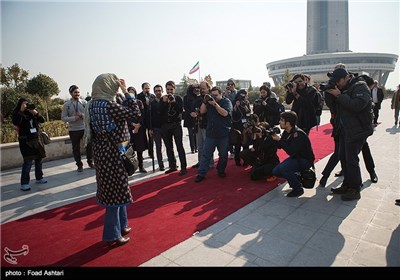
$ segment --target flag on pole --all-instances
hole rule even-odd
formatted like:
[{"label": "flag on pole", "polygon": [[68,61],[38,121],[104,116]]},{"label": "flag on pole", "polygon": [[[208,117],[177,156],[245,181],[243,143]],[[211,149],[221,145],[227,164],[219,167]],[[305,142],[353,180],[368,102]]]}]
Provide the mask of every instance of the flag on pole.
[{"label": "flag on pole", "polygon": [[192,68],[189,72],[189,74],[193,74],[194,73],[198,70],[199,70],[199,60]]}]

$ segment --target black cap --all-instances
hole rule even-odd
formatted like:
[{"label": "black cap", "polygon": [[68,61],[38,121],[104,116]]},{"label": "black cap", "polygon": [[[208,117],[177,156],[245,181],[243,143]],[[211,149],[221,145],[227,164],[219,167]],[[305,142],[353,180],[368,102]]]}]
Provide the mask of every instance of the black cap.
[{"label": "black cap", "polygon": [[350,74],[343,68],[337,68],[339,69],[335,69],[332,73],[331,77],[330,78],[331,81],[336,82],[340,80],[340,79],[345,77]]}]

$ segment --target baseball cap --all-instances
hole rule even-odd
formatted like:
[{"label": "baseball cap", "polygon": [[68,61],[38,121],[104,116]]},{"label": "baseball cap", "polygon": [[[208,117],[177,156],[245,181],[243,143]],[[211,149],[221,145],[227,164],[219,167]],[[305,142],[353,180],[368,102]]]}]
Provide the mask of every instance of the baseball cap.
[{"label": "baseball cap", "polygon": [[330,80],[334,82],[336,82],[340,80],[340,79],[345,77],[350,74],[343,68],[338,68],[334,70],[331,75]]}]

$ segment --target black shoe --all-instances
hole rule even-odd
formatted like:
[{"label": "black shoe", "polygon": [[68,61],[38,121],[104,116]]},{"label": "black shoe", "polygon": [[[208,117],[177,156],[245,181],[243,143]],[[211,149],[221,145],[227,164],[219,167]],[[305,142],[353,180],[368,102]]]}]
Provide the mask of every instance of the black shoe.
[{"label": "black shoe", "polygon": [[331,188],[332,193],[335,194],[345,194],[348,190],[349,189],[347,185],[343,184],[340,187],[336,188]]},{"label": "black shoe", "polygon": [[142,167],[143,168],[139,168],[139,171],[142,173],[147,173],[147,170]]},{"label": "black shoe", "polygon": [[167,174],[171,173],[178,170],[176,169],[178,168],[172,168],[168,169],[166,172],[165,170],[165,174]]},{"label": "black shoe", "polygon": [[197,175],[195,179],[195,182],[199,182],[203,181],[205,177],[201,176],[202,175]]},{"label": "black shoe", "polygon": [[83,172],[83,167],[81,166],[80,165],[77,169],[78,172]]},{"label": "black shoe", "polygon": [[235,162],[236,166],[242,166],[240,162],[239,160],[239,162],[237,161]]},{"label": "black shoe", "polygon": [[285,196],[290,197],[297,197],[302,195],[303,193],[304,195],[304,191],[301,187],[300,189],[294,189]]},{"label": "black shoe", "polygon": [[130,239],[131,238],[127,237],[126,238],[121,236],[119,239],[112,241],[107,241],[107,242],[110,247],[115,246],[121,246],[127,243]]},{"label": "black shoe", "polygon": [[378,182],[378,178],[375,172],[371,172],[373,173],[370,173],[370,178],[372,183],[377,183]]},{"label": "black shoe", "polygon": [[395,202],[396,203],[400,203],[400,199],[396,199]]},{"label": "black shoe", "polygon": [[162,166],[160,167],[159,168],[160,171],[164,171],[165,169],[166,168]]},{"label": "black shoe", "polygon": [[89,167],[93,169],[94,168],[96,167],[94,165],[93,162],[88,162]]},{"label": "black shoe", "polygon": [[179,176],[183,176],[183,175],[187,174],[187,169],[181,169],[180,173],[179,171]]},{"label": "black shoe", "polygon": [[196,164],[191,167],[193,168],[199,168],[199,163],[196,163]]},{"label": "black shoe", "polygon": [[131,232],[131,228],[129,227],[125,227],[127,228],[123,228],[121,231],[122,236],[124,236],[130,233]]},{"label": "black shoe", "polygon": [[343,170],[341,170],[333,175],[336,177],[340,177],[343,176]]},{"label": "black shoe", "polygon": [[347,192],[346,193],[341,195],[341,199],[344,201],[348,201],[357,200],[361,198],[360,193],[359,191],[353,188],[348,188]]},{"label": "black shoe", "polygon": [[218,176],[222,178],[225,178],[226,177],[226,173],[224,172],[218,172]]}]

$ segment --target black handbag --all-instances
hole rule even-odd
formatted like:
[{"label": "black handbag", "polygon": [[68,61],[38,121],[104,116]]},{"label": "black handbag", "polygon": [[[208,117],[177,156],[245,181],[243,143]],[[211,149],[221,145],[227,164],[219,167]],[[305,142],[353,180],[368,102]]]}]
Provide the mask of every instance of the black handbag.
[{"label": "black handbag", "polygon": [[304,170],[301,172],[301,181],[304,188],[311,189],[314,187],[316,180],[316,176],[315,172],[313,168],[309,168]]},{"label": "black handbag", "polygon": [[47,145],[51,143],[51,140],[49,136],[45,131],[41,131],[39,135],[39,136],[41,139],[44,145]]},{"label": "black handbag", "polygon": [[136,152],[134,150],[132,145],[129,145],[127,148],[125,153],[121,155],[122,159],[123,159],[125,168],[128,174],[128,176],[130,176],[134,174],[138,168],[139,163],[138,160]]}]

